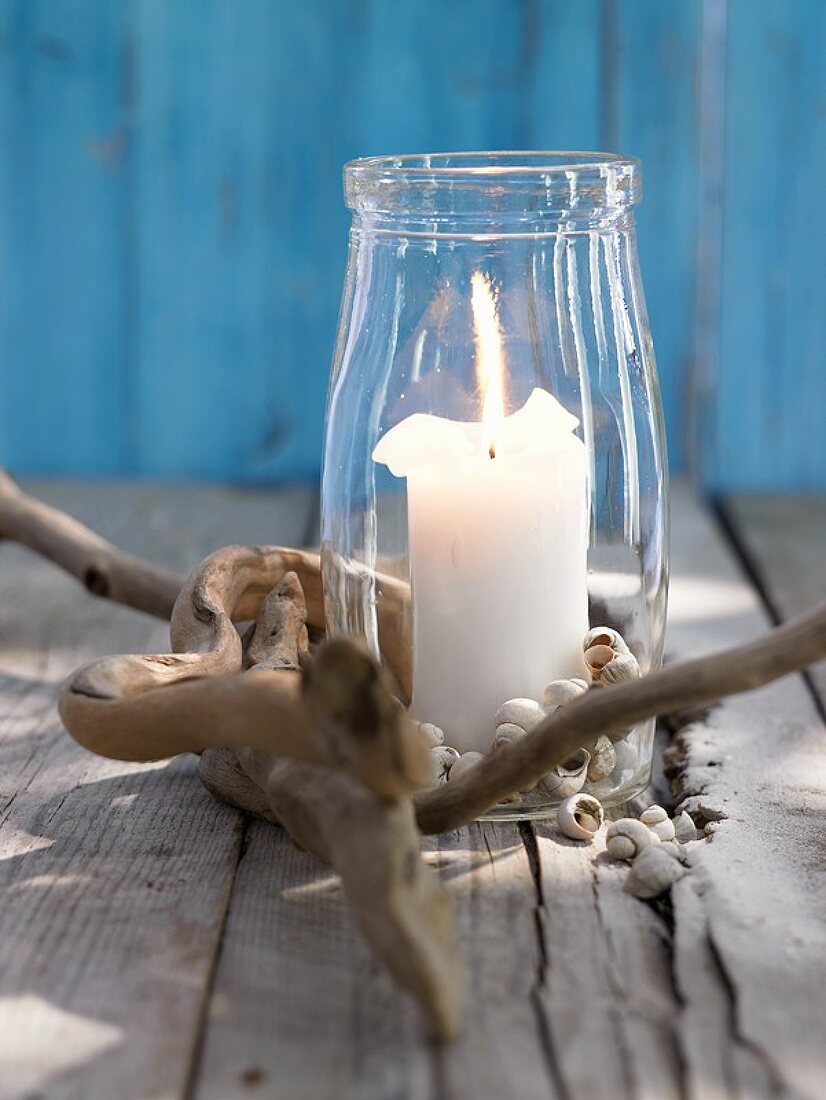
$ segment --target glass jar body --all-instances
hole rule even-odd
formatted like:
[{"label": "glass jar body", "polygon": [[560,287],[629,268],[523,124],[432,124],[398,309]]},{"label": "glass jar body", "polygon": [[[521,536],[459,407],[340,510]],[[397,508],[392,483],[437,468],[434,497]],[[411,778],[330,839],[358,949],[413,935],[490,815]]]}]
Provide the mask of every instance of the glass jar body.
[{"label": "glass jar body", "polygon": [[[531,725],[547,681],[588,677],[582,646],[587,629],[603,625],[619,632],[645,675],[661,662],[667,592],[667,479],[661,411],[630,207],[635,195],[587,162],[581,169],[567,164],[548,184],[499,164],[494,177],[452,178],[397,179],[348,180],[354,222],[328,404],[322,495],[322,565],[329,632],[363,637],[389,670],[415,718],[442,727],[446,743],[461,752],[486,752]],[[498,818],[542,817],[579,784],[608,804],[624,801],[648,784],[653,756],[653,722],[619,734],[598,769],[595,758],[573,762],[567,782],[552,780],[491,811]],[[534,707],[506,711],[496,717],[500,705],[513,698],[533,699]]]}]

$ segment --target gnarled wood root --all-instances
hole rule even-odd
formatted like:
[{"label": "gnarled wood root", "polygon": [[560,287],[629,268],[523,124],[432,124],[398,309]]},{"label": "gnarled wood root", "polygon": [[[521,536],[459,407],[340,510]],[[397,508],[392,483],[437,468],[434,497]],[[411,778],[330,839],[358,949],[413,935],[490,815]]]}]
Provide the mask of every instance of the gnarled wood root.
[{"label": "gnarled wood root", "polygon": [[[410,798],[382,799],[346,772],[320,768],[259,750],[242,748],[234,750],[210,750],[202,756],[199,770],[206,787],[219,798],[283,825],[298,844],[335,867],[365,936],[396,979],[416,997],[426,1011],[436,1037],[447,1038],[455,1033],[459,1013],[461,974],[448,895],[421,859],[420,842]],[[399,703],[382,688],[377,668],[347,641],[328,642],[305,672],[305,698],[314,728],[320,729],[331,756],[355,771],[348,753],[365,751],[359,742],[366,732],[399,746]],[[306,615],[300,584],[294,574],[288,574],[263,605],[248,647],[248,655],[262,666],[297,670],[307,652]],[[398,766],[385,755],[383,764],[393,774]],[[260,675],[254,664],[247,677]]]},{"label": "gnarled wood root", "polygon": [[237,757],[245,779],[237,787],[225,763],[219,774],[209,759],[204,764],[207,786],[222,799],[259,813],[261,793],[266,797],[265,819],[280,821],[297,843],[335,868],[364,935],[396,980],[414,995],[425,1010],[436,1038],[445,1039],[455,1034],[458,1025],[462,986],[461,957],[456,940],[449,895],[433,870],[423,863],[413,807],[410,798],[387,801],[378,798],[345,773],[327,770],[251,750],[240,750]]},{"label": "gnarled wood root", "polygon": [[183,579],[172,572],[125,553],[67,514],[40,501],[23,492],[5,470],[0,467],[0,538],[15,541],[55,563],[77,579],[90,593],[168,620]]},{"label": "gnarled wood root", "polygon": [[[86,748],[105,756],[131,760],[152,760],[218,746],[249,746],[320,764],[344,764],[368,789],[391,799],[424,786],[428,775],[427,752],[403,708],[382,683],[382,674],[367,654],[351,642],[330,642],[319,652],[320,676],[310,671],[302,684],[296,665],[271,646],[274,630],[282,637],[296,623],[295,596],[301,600],[301,643],[306,649],[308,613],[299,572],[284,572],[285,564],[296,564],[309,577],[315,614],[322,613],[319,573],[310,553],[272,548],[228,547],[209,556],[185,583],[175,603],[171,622],[172,654],[113,656],[87,664],[66,681],[59,700],[60,715],[72,736]],[[248,642],[249,656],[270,655],[254,675],[242,675],[243,645],[233,621],[260,610],[265,596],[263,611]],[[346,700],[359,718],[332,740],[326,734],[325,713]]]},{"label": "gnarled wood root", "polygon": [[[600,734],[757,687],[826,657],[826,603],[807,614],[773,630],[752,644],[667,668],[633,682],[590,693],[553,714],[525,737],[489,757],[464,778],[418,794],[416,804],[419,827],[426,832],[444,831],[474,819],[517,789],[527,789],[578,746],[595,741]],[[246,743],[274,748],[278,737],[281,752],[300,741],[308,758],[315,759],[310,734],[293,737],[297,688],[290,676],[240,685],[219,679],[169,685],[164,709],[150,687],[197,674],[197,670],[163,656],[155,658],[113,658],[114,668],[100,661],[69,680],[61,701],[61,711],[77,739],[95,751],[128,759],[150,759],[219,744],[242,744],[240,729],[248,731]],[[90,562],[104,561],[108,582],[99,591],[120,602],[164,615],[170,604],[171,575],[125,555],[69,517],[22,494],[6,474],[0,474],[0,537],[13,538],[47,556],[83,580]],[[385,637],[398,642],[399,680],[409,689],[409,654],[404,654],[408,591],[398,580],[377,578],[379,617],[386,622]],[[263,552],[284,571],[293,567],[311,595],[320,592],[320,566],[316,555],[269,547]],[[265,568],[265,575],[235,613],[251,618],[277,578]],[[146,692],[127,721],[127,733],[119,735],[113,716],[124,706],[129,684]],[[310,598],[308,623],[324,610]],[[98,716],[94,720],[83,697],[92,698]],[[120,662],[142,662],[130,671]]]}]

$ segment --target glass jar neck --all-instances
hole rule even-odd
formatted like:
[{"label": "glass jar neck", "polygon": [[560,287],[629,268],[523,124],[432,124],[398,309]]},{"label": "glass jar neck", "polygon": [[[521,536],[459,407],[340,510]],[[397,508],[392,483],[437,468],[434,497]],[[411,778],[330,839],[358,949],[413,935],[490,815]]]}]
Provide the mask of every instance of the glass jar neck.
[{"label": "glass jar neck", "polygon": [[370,231],[409,234],[463,236],[537,235],[620,229],[633,224],[633,207],[641,195],[640,165],[634,159],[606,153],[462,153],[366,158],[350,162],[344,169],[345,196],[357,227]]}]

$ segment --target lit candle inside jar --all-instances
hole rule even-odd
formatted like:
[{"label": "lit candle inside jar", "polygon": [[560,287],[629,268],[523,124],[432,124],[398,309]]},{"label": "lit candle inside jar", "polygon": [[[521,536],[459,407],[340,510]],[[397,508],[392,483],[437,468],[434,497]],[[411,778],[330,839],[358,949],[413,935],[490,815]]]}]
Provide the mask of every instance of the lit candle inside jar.
[{"label": "lit candle inside jar", "polygon": [[447,742],[461,751],[488,751],[494,735],[493,714],[506,699],[522,696],[539,700],[548,680],[584,674],[581,643],[588,628],[586,447],[573,433],[579,422],[547,391],[536,388],[522,408],[507,417],[504,411],[502,338],[494,295],[486,278],[478,272],[471,278],[478,378],[484,395],[482,422],[468,423],[416,413],[390,429],[374,449],[373,459],[407,481],[408,528],[413,611],[413,713],[444,728]]}]

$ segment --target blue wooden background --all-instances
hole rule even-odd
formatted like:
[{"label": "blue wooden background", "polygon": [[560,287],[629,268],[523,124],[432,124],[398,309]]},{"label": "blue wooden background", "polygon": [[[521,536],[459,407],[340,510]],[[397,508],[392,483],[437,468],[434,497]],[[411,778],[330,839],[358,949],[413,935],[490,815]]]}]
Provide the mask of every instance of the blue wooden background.
[{"label": "blue wooden background", "polygon": [[316,477],[326,388],[345,254],[347,219],[340,188],[341,163],[357,154],[463,148],[614,148],[643,157],[647,192],[640,214],[641,254],[665,400],[672,467],[693,470],[710,488],[826,486],[826,64],[826,2],[818,0],[0,0],[0,459],[19,473],[119,475],[259,481]]}]

